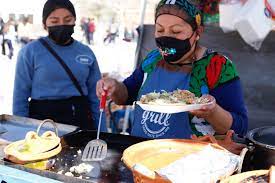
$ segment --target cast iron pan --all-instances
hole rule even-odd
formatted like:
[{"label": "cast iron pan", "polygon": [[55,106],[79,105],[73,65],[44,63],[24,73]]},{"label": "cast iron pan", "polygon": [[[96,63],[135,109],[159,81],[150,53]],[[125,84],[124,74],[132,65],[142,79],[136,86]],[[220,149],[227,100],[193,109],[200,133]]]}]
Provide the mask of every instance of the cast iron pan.
[{"label": "cast iron pan", "polygon": [[233,139],[236,142],[246,144],[249,150],[245,157],[244,162],[244,164],[249,165],[249,167],[243,167],[243,171],[253,170],[264,169],[268,169],[272,166],[270,165],[275,165],[275,126],[269,126],[265,127],[262,127],[254,129],[248,132],[248,133],[246,137],[234,136]]}]

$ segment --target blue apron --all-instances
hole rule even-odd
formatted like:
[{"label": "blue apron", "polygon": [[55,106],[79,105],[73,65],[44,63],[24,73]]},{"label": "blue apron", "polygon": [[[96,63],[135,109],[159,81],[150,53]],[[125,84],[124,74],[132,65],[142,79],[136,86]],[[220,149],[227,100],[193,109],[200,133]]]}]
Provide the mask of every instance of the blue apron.
[{"label": "blue apron", "polygon": [[[188,113],[175,113],[177,114],[158,113],[149,111],[145,111],[139,106],[135,104],[134,116],[134,120],[131,135],[136,136],[147,138],[158,138],[156,139],[165,138],[190,138],[192,132],[191,128],[189,124],[189,118]],[[182,89],[188,90],[189,87],[190,75],[181,71],[179,72],[174,72],[166,70],[160,67],[156,67],[154,70],[146,80],[139,92],[138,100],[140,100],[141,96],[147,94],[151,92],[160,92],[164,90],[168,92],[171,92],[177,89]]]}]

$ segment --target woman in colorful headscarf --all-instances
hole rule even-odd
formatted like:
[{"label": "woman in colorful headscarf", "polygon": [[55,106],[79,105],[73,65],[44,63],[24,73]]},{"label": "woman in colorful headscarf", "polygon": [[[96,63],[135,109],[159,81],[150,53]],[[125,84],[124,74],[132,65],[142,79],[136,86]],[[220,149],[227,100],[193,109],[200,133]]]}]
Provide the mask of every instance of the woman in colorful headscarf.
[{"label": "woman in colorful headscarf", "polygon": [[195,94],[198,98],[204,95],[216,102],[200,110],[173,114],[157,113],[143,110],[139,106],[135,106],[134,115],[134,119],[131,135],[149,138],[190,138],[192,134],[199,136],[205,135],[224,134],[231,129],[240,134],[245,134],[247,130],[247,113],[243,98],[240,81],[234,65],[229,59],[220,54],[202,46],[198,42],[203,31],[202,22],[202,13],[195,5],[186,0],[161,0],[157,7],[155,17],[155,38],[158,49],[152,50],[144,60],[139,68],[134,71],[132,75],[121,83],[111,78],[107,78],[100,80],[97,84],[97,94],[99,97],[104,90],[108,90],[110,97],[115,103],[123,105],[132,103],[139,100],[141,96],[153,92],[159,92],[163,90],[171,92],[177,89],[188,90]]}]

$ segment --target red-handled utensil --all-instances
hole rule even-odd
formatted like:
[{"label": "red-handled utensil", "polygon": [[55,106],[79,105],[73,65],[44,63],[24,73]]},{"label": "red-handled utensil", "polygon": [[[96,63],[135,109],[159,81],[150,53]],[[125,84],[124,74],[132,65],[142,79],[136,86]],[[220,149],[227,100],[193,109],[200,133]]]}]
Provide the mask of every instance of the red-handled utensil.
[{"label": "red-handled utensil", "polygon": [[85,147],[82,157],[82,161],[100,161],[104,159],[107,155],[107,143],[99,138],[102,120],[102,116],[106,105],[107,97],[107,91],[104,91],[101,97],[100,104],[100,114],[97,132],[97,137],[96,139],[89,142],[88,143]]},{"label": "red-handled utensil", "polygon": [[106,105],[107,97],[107,91],[105,90],[101,96],[100,105],[100,113],[102,109],[103,112],[104,110]]}]

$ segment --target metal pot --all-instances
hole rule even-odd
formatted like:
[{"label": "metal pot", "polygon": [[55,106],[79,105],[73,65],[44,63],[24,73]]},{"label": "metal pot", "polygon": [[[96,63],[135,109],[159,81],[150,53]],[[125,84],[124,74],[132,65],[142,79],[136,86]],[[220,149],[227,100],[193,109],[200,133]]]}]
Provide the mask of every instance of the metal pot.
[{"label": "metal pot", "polygon": [[268,126],[266,127],[262,127],[254,129],[248,132],[247,136],[244,138],[240,138],[239,136],[234,138],[234,141],[241,143],[245,143],[247,145],[248,151],[245,156],[244,161],[244,166],[242,170],[243,171],[251,170],[252,169],[256,170],[261,169],[269,169],[271,165],[275,165],[275,126]]},{"label": "metal pot", "polygon": [[275,165],[275,126],[271,126],[273,127],[265,127],[257,128],[253,130],[250,131],[247,136],[249,140],[253,145],[254,147],[252,155],[252,165],[254,169],[269,169],[271,165]]}]

